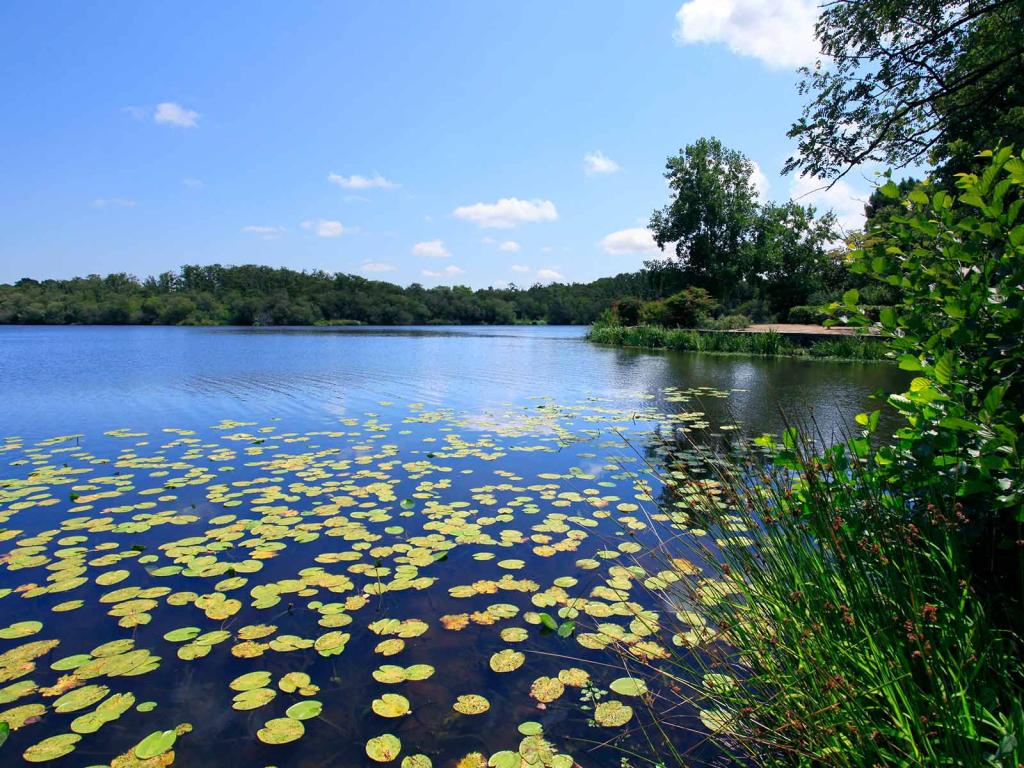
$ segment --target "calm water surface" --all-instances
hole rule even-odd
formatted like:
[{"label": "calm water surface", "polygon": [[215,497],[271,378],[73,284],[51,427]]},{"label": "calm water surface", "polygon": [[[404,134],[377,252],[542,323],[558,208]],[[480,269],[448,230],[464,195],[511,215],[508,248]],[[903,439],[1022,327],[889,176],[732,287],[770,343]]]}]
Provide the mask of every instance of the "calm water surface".
[{"label": "calm water surface", "polygon": [[[641,609],[656,626],[661,612],[625,567],[640,562],[653,535],[659,445],[665,436],[685,431],[696,443],[780,429],[787,415],[814,419],[826,433],[870,405],[872,392],[898,386],[898,371],[883,365],[643,353],[590,345],[579,328],[215,329],[87,328],[0,328],[0,718],[16,728],[0,751],[0,765],[47,760],[60,767],[106,765],[154,732],[179,730],[173,745],[177,766],[351,766],[371,764],[364,745],[383,734],[398,737],[402,759],[424,754],[436,766],[474,767],[495,754],[501,768],[518,768],[513,751],[528,765],[583,766],[618,766],[622,749],[641,749],[648,716],[643,699],[610,692],[609,641],[638,658],[684,653],[662,634],[646,635],[631,619]],[[726,764],[706,744],[696,708],[680,707],[673,715],[679,745],[695,764]],[[603,724],[592,706],[616,700],[634,708],[624,725]],[[560,638],[539,625],[541,612],[576,623],[572,637]],[[468,693],[485,697],[490,708],[476,715],[452,709]],[[553,751],[518,729],[537,722]]]}]

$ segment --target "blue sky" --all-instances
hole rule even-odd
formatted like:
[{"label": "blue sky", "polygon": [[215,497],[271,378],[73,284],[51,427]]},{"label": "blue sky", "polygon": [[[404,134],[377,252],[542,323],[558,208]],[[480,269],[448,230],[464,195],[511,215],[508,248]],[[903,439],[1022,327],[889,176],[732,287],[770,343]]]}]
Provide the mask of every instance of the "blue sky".
[{"label": "blue sky", "polygon": [[[665,199],[664,157],[702,136],[715,135],[753,159],[763,171],[767,197],[783,199],[817,185],[777,175],[792,146],[784,133],[801,108],[794,68],[813,54],[811,0],[625,0],[485,2],[400,2],[94,3],[9,0],[0,6],[0,281],[125,271],[144,276],[191,263],[251,263],[355,273],[401,283],[495,285],[564,279],[583,281],[636,268],[652,254],[642,226]],[[810,200],[832,207],[851,225],[869,186],[860,176]]]}]

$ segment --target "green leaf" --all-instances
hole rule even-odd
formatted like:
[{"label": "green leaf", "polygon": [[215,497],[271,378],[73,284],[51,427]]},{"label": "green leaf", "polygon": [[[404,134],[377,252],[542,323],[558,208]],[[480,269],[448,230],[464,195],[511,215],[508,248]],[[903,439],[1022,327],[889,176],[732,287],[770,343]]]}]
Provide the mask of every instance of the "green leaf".
[{"label": "green leaf", "polygon": [[898,199],[900,196],[900,192],[898,186],[890,180],[886,184],[879,188],[880,193],[887,198],[892,199]]},{"label": "green leaf", "polygon": [[565,621],[557,628],[557,633],[559,637],[566,638],[572,635],[575,629],[575,621]]},{"label": "green leaf", "polygon": [[900,357],[899,360],[899,368],[906,371],[921,371],[922,367],[920,361],[916,356],[907,354]]},{"label": "green leaf", "polygon": [[0,748],[6,742],[10,734],[10,727],[8,723],[0,720]]},{"label": "green leaf", "polygon": [[538,615],[543,626],[553,631],[558,630],[558,623],[549,613],[541,613]]},{"label": "green leaf", "polygon": [[141,741],[134,749],[135,756],[141,760],[147,760],[163,754],[170,750],[173,746],[176,740],[177,734],[173,729],[166,731],[157,731],[152,733]]},{"label": "green leaf", "polygon": [[844,293],[842,299],[845,306],[852,308],[856,307],[859,301],[859,291],[856,289],[850,289]]},{"label": "green leaf", "polygon": [[954,357],[952,352],[947,352],[935,362],[934,371],[936,380],[941,384],[947,384],[951,381],[954,368]]}]

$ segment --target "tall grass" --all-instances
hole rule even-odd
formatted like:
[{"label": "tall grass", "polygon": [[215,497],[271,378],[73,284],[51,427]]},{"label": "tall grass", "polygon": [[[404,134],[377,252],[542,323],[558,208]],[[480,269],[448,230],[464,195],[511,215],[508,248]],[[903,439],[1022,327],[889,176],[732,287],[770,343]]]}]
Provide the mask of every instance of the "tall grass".
[{"label": "tall grass", "polygon": [[[885,487],[849,446],[864,454],[858,441],[812,452],[789,431],[781,461],[770,465],[749,455],[742,463],[720,464],[715,477],[691,474],[692,458],[674,465],[670,454],[663,506],[674,523],[664,546],[651,554],[639,579],[662,603],[680,609],[656,628],[664,646],[681,637],[689,648],[664,661],[639,665],[634,653],[621,656],[631,673],[645,675],[657,695],[649,699],[656,734],[703,726],[722,747],[748,764],[768,766],[1017,766],[1024,754],[1017,742],[1024,734],[1019,645],[991,622],[983,595],[975,594],[959,539],[964,520],[955,498],[911,499],[897,488]],[[659,760],[674,754],[679,765],[692,764],[685,755],[676,754],[667,739]]]},{"label": "tall grass", "polygon": [[857,337],[828,337],[807,347],[800,346],[791,339],[776,332],[754,333],[708,331],[689,329],[671,329],[653,325],[625,326],[610,324],[594,326],[589,330],[588,339],[595,342],[618,346],[712,353],[730,353],[766,356],[808,356],[823,358],[878,360],[885,359],[885,347],[874,340]]}]

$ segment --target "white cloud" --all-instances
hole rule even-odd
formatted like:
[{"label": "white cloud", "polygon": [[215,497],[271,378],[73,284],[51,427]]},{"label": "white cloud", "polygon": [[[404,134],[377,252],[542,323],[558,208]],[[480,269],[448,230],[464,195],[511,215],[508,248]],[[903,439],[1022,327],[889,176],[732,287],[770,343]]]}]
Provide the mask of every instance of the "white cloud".
[{"label": "white cloud", "polygon": [[120,208],[133,208],[137,205],[136,201],[131,199],[114,197],[115,198],[98,198],[93,201],[93,206],[97,208],[119,207]]},{"label": "white cloud", "polygon": [[412,249],[412,254],[418,256],[436,258],[445,258],[451,255],[441,239],[437,239],[430,241],[424,241],[415,244]]},{"label": "white cloud", "polygon": [[203,181],[199,179],[191,177],[187,177],[181,180],[182,185],[190,189],[202,189],[205,185]]},{"label": "white cloud", "polygon": [[607,234],[599,243],[605,252],[614,255],[621,255],[647,253],[659,253],[660,251],[650,230],[643,227],[639,227],[621,230]]},{"label": "white cloud", "polygon": [[519,273],[527,273],[533,270],[528,265],[514,264],[509,268],[513,271]]},{"label": "white cloud", "polygon": [[397,271],[397,267],[389,263],[383,262],[365,262],[360,267],[361,271],[378,273],[383,272],[392,272]]},{"label": "white cloud", "polygon": [[424,276],[435,278],[451,277],[463,273],[465,270],[455,265],[448,265],[442,270],[438,271],[434,271],[426,269],[421,270]]},{"label": "white cloud", "polygon": [[689,0],[681,6],[676,15],[678,26],[674,36],[679,43],[723,43],[735,54],[757,58],[771,68],[792,68],[813,63],[818,56],[819,48],[814,35],[814,27],[819,11],[817,0]]},{"label": "white cloud", "polygon": [[375,188],[390,189],[401,186],[377,173],[370,177],[359,175],[346,176],[333,173],[328,174],[328,181],[348,189],[368,189]]},{"label": "white cloud", "polygon": [[620,165],[600,151],[586,154],[583,159],[584,167],[584,172],[589,176],[615,173],[621,169]]},{"label": "white cloud", "polygon": [[279,226],[248,225],[242,228],[243,232],[259,235],[262,240],[269,240],[277,238],[285,229]]},{"label": "white cloud", "polygon": [[857,191],[843,180],[839,180],[829,189],[827,181],[811,177],[795,177],[791,183],[790,194],[793,200],[804,205],[814,205],[820,213],[831,209],[836,215],[839,226],[846,231],[863,228],[864,222],[864,205],[870,194]]},{"label": "white cloud", "polygon": [[507,253],[514,253],[521,250],[520,244],[515,241],[509,240],[501,243],[498,247],[499,251]]},{"label": "white cloud", "polygon": [[157,105],[154,111],[153,116],[154,121],[159,124],[166,124],[181,127],[196,127],[200,114],[195,111],[187,109],[176,103],[170,102],[164,102]]},{"label": "white cloud", "polygon": [[474,222],[483,228],[511,228],[523,223],[557,220],[558,216],[555,206],[551,201],[538,199],[530,200],[521,200],[517,198],[503,198],[494,203],[480,203],[456,208],[453,213],[454,217]]},{"label": "white cloud", "polygon": [[340,221],[332,220],[324,220],[315,220],[305,221],[300,224],[302,228],[310,231],[314,231],[318,236],[327,238],[341,236],[345,231],[345,229]]},{"label": "white cloud", "polygon": [[537,279],[543,282],[552,282],[564,280],[565,276],[555,268],[542,268],[537,271]]},{"label": "white cloud", "polygon": [[766,199],[770,187],[770,183],[768,179],[757,162],[751,161],[754,169],[751,179],[754,186],[756,193],[762,200]]}]

